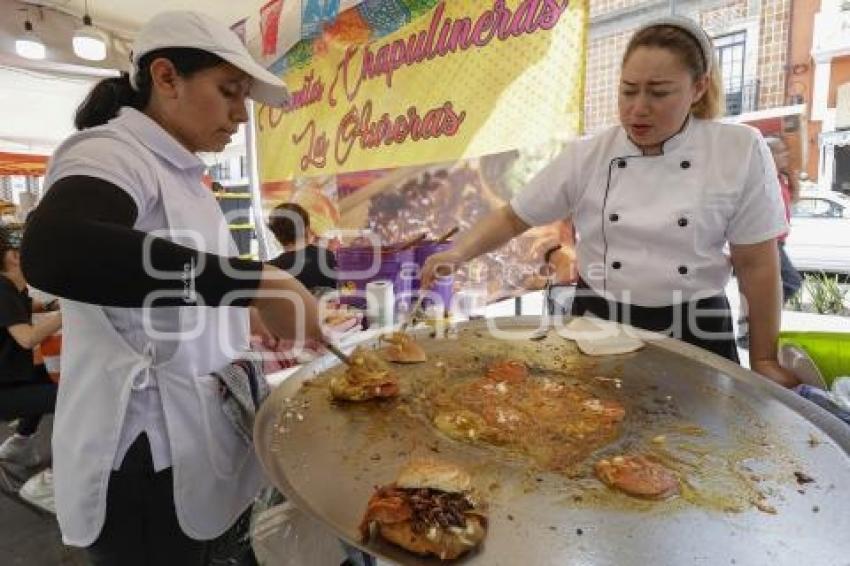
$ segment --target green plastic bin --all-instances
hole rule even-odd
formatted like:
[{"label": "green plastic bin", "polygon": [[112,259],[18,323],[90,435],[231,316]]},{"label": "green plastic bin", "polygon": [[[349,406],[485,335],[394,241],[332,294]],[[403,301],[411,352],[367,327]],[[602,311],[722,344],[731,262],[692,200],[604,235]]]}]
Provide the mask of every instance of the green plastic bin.
[{"label": "green plastic bin", "polygon": [[796,346],[806,351],[819,370],[827,386],[830,387],[837,376],[850,376],[850,333],[831,332],[797,331],[784,331],[780,333],[779,342],[780,347],[787,345]]}]

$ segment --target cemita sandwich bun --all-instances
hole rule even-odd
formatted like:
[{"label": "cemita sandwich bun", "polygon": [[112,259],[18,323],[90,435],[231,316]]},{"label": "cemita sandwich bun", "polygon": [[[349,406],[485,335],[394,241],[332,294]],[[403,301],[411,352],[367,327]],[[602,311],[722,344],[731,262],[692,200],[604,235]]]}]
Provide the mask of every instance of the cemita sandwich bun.
[{"label": "cemita sandwich bun", "polygon": [[391,371],[386,363],[373,352],[363,347],[357,347],[350,356],[351,364],[344,374],[335,376],[330,383],[330,391],[333,399],[345,401],[364,401],[379,398],[389,398],[397,396],[400,391],[398,379]]},{"label": "cemita sandwich bun", "polygon": [[470,475],[461,468],[451,463],[432,460],[419,460],[410,463],[399,475],[396,482],[378,489],[370,500],[360,528],[365,543],[374,532],[406,550],[422,555],[433,555],[445,560],[454,559],[478,546],[486,536],[486,508],[472,493]]},{"label": "cemita sandwich bun", "polygon": [[465,470],[456,465],[443,461],[425,459],[412,462],[401,470],[396,481],[396,485],[401,488],[416,489],[424,488],[438,490],[450,493],[456,493],[467,492],[471,490],[471,477]]},{"label": "cemita sandwich bun", "polygon": [[415,363],[422,363],[427,361],[427,355],[418,343],[410,336],[404,333],[398,332],[380,337],[382,341],[389,344],[383,348],[382,353],[385,359],[389,362],[410,364]]}]

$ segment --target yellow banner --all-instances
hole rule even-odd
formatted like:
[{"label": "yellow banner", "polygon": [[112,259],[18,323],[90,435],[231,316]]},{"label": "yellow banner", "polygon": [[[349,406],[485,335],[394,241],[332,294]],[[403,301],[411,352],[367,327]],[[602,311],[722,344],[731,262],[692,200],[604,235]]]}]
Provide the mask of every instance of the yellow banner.
[{"label": "yellow banner", "polygon": [[307,67],[287,71],[283,77],[294,97],[287,108],[275,109],[259,105],[256,111],[257,137],[261,183],[299,178],[466,159],[537,145],[555,139],[568,139],[581,133],[588,12],[587,0],[466,0],[443,2],[394,33],[366,45],[326,40]]}]

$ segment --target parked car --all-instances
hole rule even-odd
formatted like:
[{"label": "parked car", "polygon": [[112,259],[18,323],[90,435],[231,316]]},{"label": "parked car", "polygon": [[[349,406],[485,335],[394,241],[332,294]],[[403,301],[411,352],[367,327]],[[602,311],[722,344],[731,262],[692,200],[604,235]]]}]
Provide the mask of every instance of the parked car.
[{"label": "parked car", "polygon": [[801,199],[792,208],[791,231],[786,241],[786,251],[795,267],[800,271],[807,271],[850,274],[850,197],[836,191],[806,190],[801,193]]}]

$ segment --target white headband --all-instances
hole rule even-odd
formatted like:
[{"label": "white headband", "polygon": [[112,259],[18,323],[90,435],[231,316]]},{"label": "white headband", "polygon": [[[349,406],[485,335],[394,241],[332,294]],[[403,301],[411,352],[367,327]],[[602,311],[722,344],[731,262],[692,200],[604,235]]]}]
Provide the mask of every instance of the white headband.
[{"label": "white headband", "polygon": [[699,45],[707,73],[711,70],[713,58],[713,51],[712,42],[709,36],[701,26],[691,19],[680,16],[666,16],[649,21],[640,27],[635,33],[635,35],[646,29],[658,26],[669,26],[681,29],[689,34]]}]

